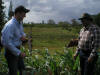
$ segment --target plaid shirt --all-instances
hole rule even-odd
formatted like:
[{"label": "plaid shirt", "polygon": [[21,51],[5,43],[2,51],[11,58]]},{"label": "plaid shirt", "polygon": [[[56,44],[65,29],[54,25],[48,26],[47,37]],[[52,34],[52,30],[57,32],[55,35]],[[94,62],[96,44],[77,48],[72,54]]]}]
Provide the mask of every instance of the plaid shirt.
[{"label": "plaid shirt", "polygon": [[100,43],[100,28],[98,26],[94,25],[89,25],[91,26],[86,27],[88,28],[84,27],[82,28],[80,32],[78,44],[78,48],[76,52],[77,54],[81,51],[79,50],[82,50],[86,52],[90,52],[90,57],[96,56],[95,55],[97,50],[98,50]]}]

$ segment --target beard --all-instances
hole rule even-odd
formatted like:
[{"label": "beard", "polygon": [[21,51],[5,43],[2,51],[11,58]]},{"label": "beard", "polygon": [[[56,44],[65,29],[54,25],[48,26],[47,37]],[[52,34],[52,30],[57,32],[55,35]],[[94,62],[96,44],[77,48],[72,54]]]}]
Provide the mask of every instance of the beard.
[{"label": "beard", "polygon": [[24,20],[23,19],[21,16],[19,19],[20,22]]}]

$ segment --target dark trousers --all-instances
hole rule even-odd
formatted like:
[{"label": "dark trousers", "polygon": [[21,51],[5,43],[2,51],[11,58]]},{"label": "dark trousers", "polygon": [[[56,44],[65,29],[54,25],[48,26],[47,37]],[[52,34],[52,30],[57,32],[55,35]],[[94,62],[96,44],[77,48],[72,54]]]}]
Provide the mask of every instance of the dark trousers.
[{"label": "dark trousers", "polygon": [[95,67],[96,62],[98,57],[96,55],[95,59],[94,57],[92,62],[88,62],[88,58],[90,54],[86,54],[82,52],[80,54],[80,65],[81,71],[81,75],[94,75]]},{"label": "dark trousers", "polygon": [[7,61],[9,71],[9,75],[18,75],[17,72],[18,74],[18,69],[20,74],[21,75],[22,75],[22,72],[25,68],[23,58],[15,56],[10,52],[8,51],[10,50],[6,50],[5,55],[5,57]]}]

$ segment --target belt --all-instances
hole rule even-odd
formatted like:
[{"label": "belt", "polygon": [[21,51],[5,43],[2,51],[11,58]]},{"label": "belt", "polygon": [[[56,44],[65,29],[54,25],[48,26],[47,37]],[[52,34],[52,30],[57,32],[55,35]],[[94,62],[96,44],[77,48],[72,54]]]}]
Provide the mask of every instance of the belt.
[{"label": "belt", "polygon": [[[7,48],[6,47],[6,52],[7,54],[11,54],[12,55],[11,51]],[[19,49],[20,49],[20,46],[15,47]]]},{"label": "belt", "polygon": [[79,49],[84,53],[91,53],[92,49],[88,49],[84,50],[85,49]]},{"label": "belt", "polygon": [[19,49],[20,49],[20,46],[15,47]]}]

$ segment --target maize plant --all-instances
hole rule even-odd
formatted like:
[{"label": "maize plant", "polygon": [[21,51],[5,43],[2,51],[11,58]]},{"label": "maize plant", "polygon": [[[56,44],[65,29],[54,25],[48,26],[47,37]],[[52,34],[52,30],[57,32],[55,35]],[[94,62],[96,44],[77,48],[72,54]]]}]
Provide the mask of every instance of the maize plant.
[{"label": "maize plant", "polygon": [[[26,56],[24,60],[26,67],[29,67],[24,71],[24,75],[80,75],[79,72],[80,74],[80,69],[79,65],[80,67],[79,60],[79,56],[76,61],[74,60],[73,59],[73,54],[74,52],[70,49],[64,49],[63,52],[64,53],[56,52],[55,53],[51,55],[49,52],[50,50],[47,49],[49,48],[45,48],[45,50],[41,51],[43,50],[36,49],[32,50],[30,54],[30,52],[29,49],[26,49],[23,47],[20,49],[26,53]],[[6,75],[8,71],[6,62],[3,56],[1,55],[3,55],[1,51],[0,62],[0,75]],[[95,74],[96,75],[100,74],[100,60],[98,59],[97,65],[95,71],[96,69]],[[99,59],[100,57],[100,53],[98,53],[99,55]]]}]

